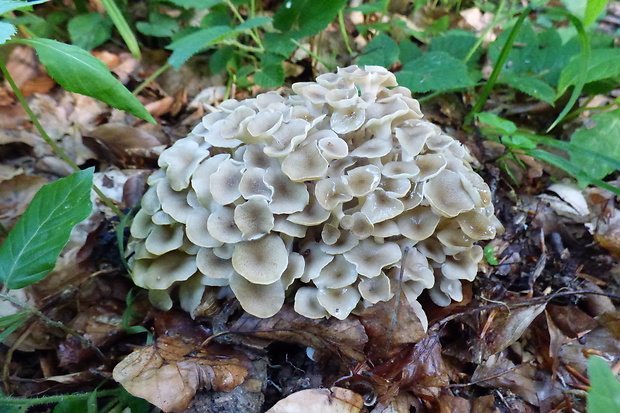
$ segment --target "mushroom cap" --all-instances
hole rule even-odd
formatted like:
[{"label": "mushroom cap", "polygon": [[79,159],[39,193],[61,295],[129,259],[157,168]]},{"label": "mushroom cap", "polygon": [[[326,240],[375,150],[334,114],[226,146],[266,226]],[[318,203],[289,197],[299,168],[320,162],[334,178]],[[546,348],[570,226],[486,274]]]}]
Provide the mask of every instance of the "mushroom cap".
[{"label": "mushroom cap", "polygon": [[205,286],[200,282],[203,277],[202,274],[195,274],[180,285],[178,291],[180,304],[182,308],[194,318],[194,312],[201,303],[205,289]]},{"label": "mushroom cap", "polygon": [[305,264],[304,258],[300,254],[295,252],[290,252],[288,259],[288,264],[286,269],[282,275],[280,279],[284,288],[288,288],[295,280],[301,278],[302,274],[303,275]]},{"label": "mushroom cap", "polygon": [[176,191],[180,191],[188,187],[190,182],[190,178],[197,168],[200,162],[209,156],[208,148],[205,145],[201,146],[195,141],[187,139],[181,139],[176,142],[169,148],[162,152],[158,161],[159,166],[166,170],[166,176],[172,189]]},{"label": "mushroom cap", "polygon": [[245,311],[252,315],[262,318],[272,317],[281,309],[284,302],[285,294],[284,288],[279,280],[269,284],[255,284],[250,282],[244,277],[238,274],[234,273],[230,278],[230,287],[236,297]]},{"label": "mushroom cap", "polygon": [[256,284],[265,285],[274,283],[279,280],[281,276],[288,266],[288,252],[284,243],[281,238],[274,234],[270,234],[261,238],[250,241],[243,241],[236,244],[234,250],[232,257],[232,265],[237,272],[252,284]]},{"label": "mushroom cap", "polygon": [[183,245],[184,228],[180,225],[156,225],[146,239],[145,244],[147,251],[155,255],[162,255],[167,252],[175,250]]},{"label": "mushroom cap", "polygon": [[434,232],[441,218],[441,217],[434,213],[431,208],[420,206],[407,211],[398,216],[396,221],[401,233],[408,238],[415,241],[420,241],[429,238]]},{"label": "mushroom cap", "polygon": [[295,296],[294,309],[297,313],[309,318],[314,319],[322,318],[328,316],[328,313],[318,300],[318,290],[313,287],[301,287],[297,292]]},{"label": "mushroom cap", "polygon": [[241,197],[239,186],[242,176],[242,171],[244,167],[243,163],[232,159],[226,159],[220,163],[216,172],[211,175],[209,183],[210,191],[213,198],[218,204],[223,205],[231,204],[239,198]]},{"label": "mushroom cap", "polygon": [[402,256],[400,247],[396,244],[391,242],[380,244],[369,238],[363,240],[354,248],[344,253],[345,259],[355,265],[359,274],[370,278],[375,277],[381,274],[383,268],[398,262]]},{"label": "mushroom cap", "polygon": [[336,255],[333,260],[321,269],[319,276],[313,279],[313,283],[320,289],[325,288],[343,288],[352,284],[357,280],[358,274],[355,266],[349,262],[341,255]]},{"label": "mushroom cap", "polygon": [[261,237],[269,233],[274,228],[274,217],[269,207],[267,200],[262,197],[258,197],[250,199],[244,203],[238,206],[234,210],[234,221],[237,227],[241,232],[244,240],[253,240]]},{"label": "mushroom cap", "polygon": [[374,224],[396,217],[404,211],[404,205],[399,199],[392,197],[381,188],[378,188],[367,196],[366,200],[360,211],[368,217],[369,221]]},{"label": "mushroom cap", "polygon": [[370,303],[375,304],[380,301],[388,301],[392,296],[390,279],[382,272],[379,276],[371,278],[363,278],[358,285],[358,289],[362,297]]},{"label": "mushroom cap", "polygon": [[274,188],[266,183],[265,180],[266,170],[258,167],[249,167],[244,171],[239,184],[239,191],[245,200],[254,197],[264,197],[266,200],[271,201],[274,193]]},{"label": "mushroom cap", "polygon": [[473,209],[475,206],[474,202],[463,186],[460,175],[450,170],[445,169],[432,178],[425,184],[423,192],[426,199],[428,200],[432,207],[446,217],[454,217],[462,213]]},{"label": "mushroom cap", "polygon": [[366,165],[361,167],[355,168],[347,172],[346,176],[344,178],[349,190],[348,192],[355,197],[365,196],[375,190],[378,186],[381,180],[381,171],[376,165]]},{"label": "mushroom cap", "polygon": [[318,301],[322,307],[326,309],[329,314],[341,320],[345,319],[357,305],[360,299],[360,295],[355,287],[350,286],[348,287],[333,289],[327,288],[318,290],[317,297]]},{"label": "mushroom cap", "polygon": [[177,251],[172,251],[152,259],[135,260],[132,275],[134,282],[139,286],[143,288],[159,290],[164,290],[170,287],[174,282],[187,280],[190,277],[197,271],[196,260],[195,256],[189,255],[183,252]]},{"label": "mushroom cap", "polygon": [[299,182],[310,180],[318,180],[326,174],[328,167],[328,161],[322,155],[318,147],[316,142],[311,142],[303,146],[300,146],[286,157],[282,163],[282,170],[292,181]]},{"label": "mushroom cap", "polygon": [[174,303],[169,293],[166,289],[162,290],[150,289],[148,292],[149,301],[158,309],[163,311],[167,311],[171,309]]},{"label": "mushroom cap", "polygon": [[144,208],[138,211],[133,219],[133,221],[130,229],[130,233],[132,237],[140,239],[145,239],[150,233],[154,228],[155,226],[151,218],[152,216],[148,214]]},{"label": "mushroom cap", "polygon": [[209,211],[204,208],[195,208],[188,216],[185,231],[187,238],[194,244],[201,247],[217,247],[221,246],[223,242],[217,240],[210,235],[208,228],[208,220],[211,215]]},{"label": "mushroom cap", "polygon": [[315,226],[327,221],[331,214],[331,212],[320,205],[316,197],[313,197],[303,210],[303,211],[291,214],[286,219],[289,221],[296,224],[307,226]]},{"label": "mushroom cap", "polygon": [[213,279],[221,279],[228,280],[234,271],[232,264],[231,259],[224,259],[216,256],[211,248],[201,248],[196,255],[196,262],[198,270],[204,275]]},{"label": "mushroom cap", "polygon": [[235,216],[235,208],[231,206],[219,206],[214,209],[208,217],[207,222],[207,228],[208,232],[214,239],[223,243],[236,243],[242,240],[243,236],[235,221],[234,214]]},{"label": "mushroom cap", "polygon": [[269,185],[274,188],[274,190],[271,202],[269,203],[272,213],[277,214],[290,214],[301,211],[308,205],[309,199],[309,193],[305,184],[300,182],[292,182],[285,174],[278,170],[271,168],[265,176],[265,182]]},{"label": "mushroom cap", "polygon": [[316,184],[315,191],[315,195],[318,202],[321,207],[327,210],[332,211],[344,203],[351,200],[353,197],[349,191],[349,187],[342,177],[335,177],[321,180]]}]

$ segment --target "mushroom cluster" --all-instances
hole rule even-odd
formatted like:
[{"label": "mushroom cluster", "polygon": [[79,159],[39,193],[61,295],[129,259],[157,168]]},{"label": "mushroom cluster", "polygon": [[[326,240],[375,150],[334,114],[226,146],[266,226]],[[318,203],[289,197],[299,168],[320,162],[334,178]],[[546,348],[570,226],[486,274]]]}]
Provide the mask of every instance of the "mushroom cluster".
[{"label": "mushroom cluster", "polygon": [[269,317],[278,312],[287,298],[293,298],[296,312],[314,319],[332,315],[343,320],[353,311],[391,298],[400,282],[408,300],[425,326],[427,317],[417,299],[425,289],[434,302],[442,306],[462,299],[462,280],[474,280],[483,249],[474,242],[493,238],[502,227],[494,215],[489,188],[469,164],[474,160],[464,146],[424,119],[418,103],[407,88],[399,87],[393,74],[380,66],[350,66],[318,77],[315,82],[295,83],[288,98],[271,91],[243,101],[227,100],[216,111],[205,116],[188,137],[179,140],[161,154],[158,165],[162,168],[148,179],[149,188],[131,227],[132,277],[138,286],[149,289],[150,300],[162,310],[172,307],[171,291],[177,287],[181,307],[193,314],[200,305],[206,287],[228,286],[246,311],[258,317]]}]

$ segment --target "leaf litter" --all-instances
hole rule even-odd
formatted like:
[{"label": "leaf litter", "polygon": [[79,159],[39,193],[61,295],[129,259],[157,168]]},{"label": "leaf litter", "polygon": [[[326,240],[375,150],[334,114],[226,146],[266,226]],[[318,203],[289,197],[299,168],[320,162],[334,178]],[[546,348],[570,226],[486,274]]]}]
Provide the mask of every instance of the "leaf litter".
[{"label": "leaf litter", "polygon": [[[496,186],[496,204],[507,234],[489,244],[495,252],[499,265],[485,265],[464,302],[444,308],[429,308],[430,329],[426,335],[412,311],[402,302],[381,303],[345,320],[306,320],[287,307],[270,319],[259,319],[236,311],[234,303],[222,300],[198,319],[151,310],[144,293],[138,293],[128,308],[127,297],[132,286],[124,276],[110,212],[100,204],[75,241],[66,249],[51,276],[19,292],[21,299],[76,332],[84,341],[33,316],[5,340],[1,359],[5,364],[5,390],[22,397],[95,388],[102,378],[114,377],[132,394],[146,399],[166,411],[214,408],[217,398],[231,393],[223,412],[300,411],[298,406],[324,406],[321,412],[487,412],[584,410],[584,399],[578,392],[587,388],[587,356],[594,353],[612,361],[620,359],[620,318],[615,301],[600,295],[618,293],[620,245],[620,213],[615,195],[597,188],[574,189],[570,201],[553,191],[545,192],[544,172],[564,176],[531,158],[521,157],[525,170],[514,160],[509,168],[522,185],[515,194],[505,178]],[[215,76],[207,78],[184,66],[179,73],[169,71],[139,95],[161,126],[148,125],[86,97],[62,91],[53,84],[29,50],[18,46],[8,60],[9,69],[17,72],[27,67],[19,84],[59,144],[83,165],[96,165],[102,172],[99,179],[122,209],[128,210],[139,200],[146,175],[156,166],[157,153],[176,138],[183,137],[208,107],[224,98],[223,80]],[[5,87],[0,94],[0,159],[0,222],[10,230],[40,186],[68,174],[68,170],[45,146]],[[158,66],[136,61],[130,54],[99,51],[95,54],[127,85],[143,79]],[[433,99],[425,104],[434,121],[450,128],[462,122],[462,108],[447,104],[436,110]],[[477,9],[460,12],[467,23],[482,32],[493,17]],[[487,182],[501,175],[492,164],[492,146],[472,149],[486,166]],[[586,200],[590,213],[567,215],[563,202],[574,210],[574,198]],[[1,301],[2,316],[15,315],[21,310]],[[322,40],[332,49],[341,48],[332,32]],[[131,326],[143,327],[147,333],[129,334]],[[501,96],[491,96],[496,104],[507,105]],[[497,34],[490,30],[485,40],[492,41]],[[147,345],[148,332],[154,333],[155,340]],[[241,90],[235,97],[242,98],[249,94]]]}]

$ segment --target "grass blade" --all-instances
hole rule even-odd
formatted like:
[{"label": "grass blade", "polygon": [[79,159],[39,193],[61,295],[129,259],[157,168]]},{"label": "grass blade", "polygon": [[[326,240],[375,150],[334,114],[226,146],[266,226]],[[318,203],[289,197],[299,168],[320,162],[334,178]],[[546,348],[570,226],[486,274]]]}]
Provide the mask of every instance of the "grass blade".
[{"label": "grass blade", "polygon": [[105,8],[107,13],[122,37],[133,56],[137,59],[141,59],[141,52],[136,38],[134,34],[119,8],[113,0],[101,0],[101,2]]}]

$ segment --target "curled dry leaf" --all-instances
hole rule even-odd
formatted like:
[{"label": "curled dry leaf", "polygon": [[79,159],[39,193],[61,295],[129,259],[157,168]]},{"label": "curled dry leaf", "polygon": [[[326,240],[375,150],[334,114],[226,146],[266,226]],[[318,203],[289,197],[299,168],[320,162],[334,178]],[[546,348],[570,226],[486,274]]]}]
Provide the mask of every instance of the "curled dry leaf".
[{"label": "curled dry leaf", "polygon": [[178,338],[166,336],[160,338],[153,344],[138,350],[128,356],[116,366],[113,372],[113,378],[123,386],[128,392],[137,397],[143,398],[166,412],[179,412],[187,409],[197,390],[203,389],[218,391],[231,391],[245,380],[249,370],[238,357],[223,357],[219,355],[211,354],[199,347],[187,344]]},{"label": "curled dry leaf", "polygon": [[300,412],[309,413],[359,413],[364,404],[364,400],[361,395],[347,389],[336,387],[329,389],[309,389],[300,391],[292,394],[277,403],[265,413],[296,413]]},{"label": "curled dry leaf", "polygon": [[295,343],[313,348],[317,350],[329,350],[358,361],[365,361],[364,348],[369,339],[363,327],[357,318],[349,317],[343,321],[334,318],[317,320],[307,318],[298,314],[289,306],[284,306],[277,314],[270,318],[263,319],[252,316],[246,313],[231,327],[231,331],[249,333],[261,338]]}]

